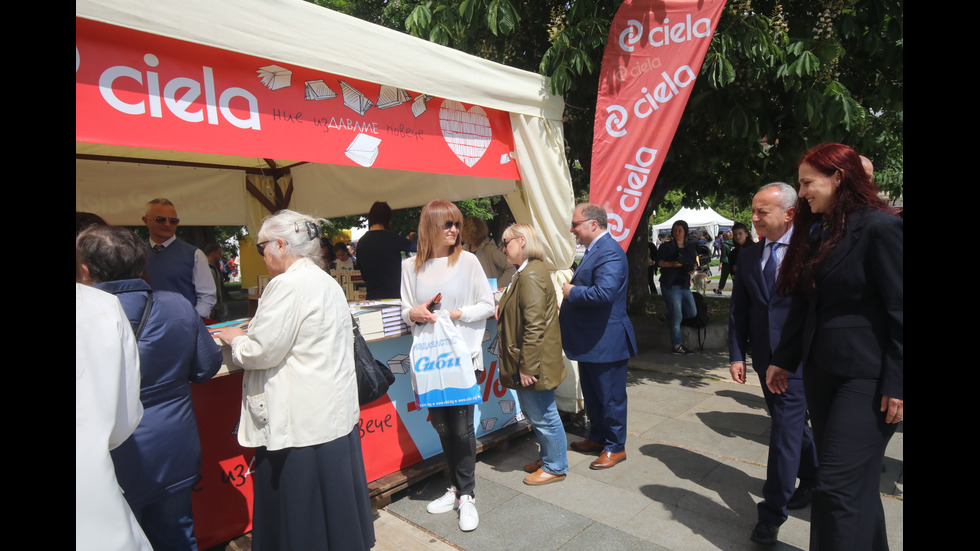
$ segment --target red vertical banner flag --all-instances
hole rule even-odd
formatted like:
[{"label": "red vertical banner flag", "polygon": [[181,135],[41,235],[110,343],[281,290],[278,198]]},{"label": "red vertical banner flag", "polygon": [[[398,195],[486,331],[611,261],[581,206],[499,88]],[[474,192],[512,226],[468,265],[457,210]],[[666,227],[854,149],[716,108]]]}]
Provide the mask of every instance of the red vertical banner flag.
[{"label": "red vertical banner flag", "polygon": [[606,209],[611,234],[625,250],[642,214],[684,110],[725,4],[725,0],[625,0],[614,17],[602,63],[595,118],[591,174],[590,200]]}]

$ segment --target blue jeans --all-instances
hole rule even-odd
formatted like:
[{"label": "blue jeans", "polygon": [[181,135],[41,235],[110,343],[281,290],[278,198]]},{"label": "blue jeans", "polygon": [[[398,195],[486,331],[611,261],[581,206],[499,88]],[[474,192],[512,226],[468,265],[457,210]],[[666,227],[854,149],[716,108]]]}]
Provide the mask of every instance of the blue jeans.
[{"label": "blue jeans", "polygon": [[177,550],[182,551],[197,551],[197,544],[193,529],[193,515],[191,501],[191,487],[176,491],[162,499],[142,507],[133,509],[133,513],[155,551]]},{"label": "blue jeans", "polygon": [[670,327],[670,334],[671,344],[676,347],[682,344],[680,324],[683,319],[694,317],[697,313],[697,311],[693,296],[688,286],[673,285],[662,287],[661,291],[668,309],[668,320]]},{"label": "blue jeans", "polygon": [[558,475],[564,474],[568,471],[567,450],[567,437],[556,406],[554,390],[516,390],[522,412],[529,421],[537,436],[541,449],[540,455],[543,462],[543,470],[549,474]]}]

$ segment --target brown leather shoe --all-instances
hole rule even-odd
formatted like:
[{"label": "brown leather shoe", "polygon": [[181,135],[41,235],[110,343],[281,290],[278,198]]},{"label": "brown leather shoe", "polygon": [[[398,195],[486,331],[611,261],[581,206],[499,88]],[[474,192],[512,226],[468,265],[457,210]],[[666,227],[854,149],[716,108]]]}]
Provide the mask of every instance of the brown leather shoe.
[{"label": "brown leather shoe", "polygon": [[570,446],[573,450],[586,453],[600,451],[604,449],[604,446],[602,444],[591,441],[592,440],[585,439],[572,443]]},{"label": "brown leather shoe", "polygon": [[523,470],[528,473],[533,473],[540,469],[543,465],[543,460],[539,459],[538,460],[528,463],[523,467]]},{"label": "brown leather shoe", "polygon": [[545,472],[543,469],[537,469],[536,471],[526,476],[523,480],[524,484],[534,486],[548,484],[555,482],[559,482],[565,479],[566,474],[556,475]]},{"label": "brown leather shoe", "polygon": [[610,468],[621,462],[626,461],[626,455],[625,451],[623,452],[616,453],[606,450],[594,461],[590,465],[590,469],[597,470]]}]

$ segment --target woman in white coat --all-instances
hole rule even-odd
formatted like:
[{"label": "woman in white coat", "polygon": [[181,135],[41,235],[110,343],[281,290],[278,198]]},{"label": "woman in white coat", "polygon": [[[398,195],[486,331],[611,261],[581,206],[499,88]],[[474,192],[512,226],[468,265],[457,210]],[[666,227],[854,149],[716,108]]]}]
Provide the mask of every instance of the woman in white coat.
[{"label": "woman in white coat", "polygon": [[367,550],[376,542],[357,425],[359,416],[351,318],[342,288],[322,270],[318,220],[286,209],[265,220],[258,236],[257,248],[273,278],[265,289],[247,335],[237,328],[223,330],[218,337],[231,347],[233,361],[245,369],[239,438],[241,445],[256,448],[254,477],[253,550]]}]

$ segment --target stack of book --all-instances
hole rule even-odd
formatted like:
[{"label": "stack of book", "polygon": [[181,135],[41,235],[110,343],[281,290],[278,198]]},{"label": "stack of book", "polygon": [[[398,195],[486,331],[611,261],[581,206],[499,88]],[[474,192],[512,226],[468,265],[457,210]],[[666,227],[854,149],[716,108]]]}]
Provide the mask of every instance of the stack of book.
[{"label": "stack of book", "polygon": [[410,334],[411,330],[401,317],[401,302],[397,299],[384,299],[374,301],[362,302],[356,305],[360,309],[371,310],[379,313],[382,320],[384,335],[386,337]]}]

